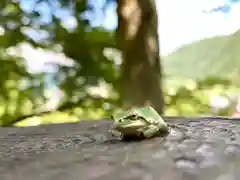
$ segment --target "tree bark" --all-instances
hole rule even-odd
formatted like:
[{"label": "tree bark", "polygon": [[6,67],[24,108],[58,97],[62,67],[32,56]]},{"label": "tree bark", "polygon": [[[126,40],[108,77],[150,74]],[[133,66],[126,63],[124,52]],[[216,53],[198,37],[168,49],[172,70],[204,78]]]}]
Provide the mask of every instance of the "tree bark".
[{"label": "tree bark", "polygon": [[159,45],[158,36],[158,23],[155,0],[117,0],[118,5],[117,9],[118,19],[118,26],[116,31],[117,45],[121,49],[123,57],[121,67],[122,99],[124,108],[128,108],[136,106],[150,105],[156,109],[161,114],[163,114],[164,102],[161,77],[162,77],[162,71],[160,63]]}]

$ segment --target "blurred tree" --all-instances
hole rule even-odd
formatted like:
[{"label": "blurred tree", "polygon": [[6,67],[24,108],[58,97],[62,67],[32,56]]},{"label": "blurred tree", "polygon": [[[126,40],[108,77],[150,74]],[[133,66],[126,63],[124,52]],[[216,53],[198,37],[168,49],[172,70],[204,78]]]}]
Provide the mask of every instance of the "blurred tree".
[{"label": "blurred tree", "polygon": [[121,67],[121,95],[125,109],[133,106],[152,105],[159,113],[163,114],[163,107],[164,103],[161,83],[162,73],[160,62],[159,49],[158,34],[157,30],[158,26],[157,14],[155,0],[117,0],[118,6],[117,10],[118,16],[117,41],[118,46],[121,50],[123,55],[123,59]]}]

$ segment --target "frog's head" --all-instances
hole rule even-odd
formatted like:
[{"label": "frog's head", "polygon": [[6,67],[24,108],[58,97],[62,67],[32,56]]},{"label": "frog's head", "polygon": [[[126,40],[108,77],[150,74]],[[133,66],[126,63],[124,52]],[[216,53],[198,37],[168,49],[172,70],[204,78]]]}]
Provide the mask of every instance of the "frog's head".
[{"label": "frog's head", "polygon": [[131,133],[135,132],[139,129],[146,127],[147,123],[146,121],[137,110],[132,109],[131,111],[125,112],[117,113],[113,116],[114,124],[113,124],[115,129],[118,131],[126,134],[127,133]]}]

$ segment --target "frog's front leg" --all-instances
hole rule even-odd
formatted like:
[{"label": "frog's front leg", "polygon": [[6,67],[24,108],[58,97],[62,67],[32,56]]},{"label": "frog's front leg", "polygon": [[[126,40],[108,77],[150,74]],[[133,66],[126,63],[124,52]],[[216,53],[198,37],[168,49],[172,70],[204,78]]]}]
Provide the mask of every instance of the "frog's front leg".
[{"label": "frog's front leg", "polygon": [[142,131],[140,135],[144,137],[145,138],[150,138],[157,134],[158,132],[159,134],[159,127],[155,126],[149,126],[148,128],[143,131]]},{"label": "frog's front leg", "polygon": [[150,138],[157,135],[160,136],[164,136],[168,134],[170,133],[168,132],[170,132],[168,128],[162,129],[161,127],[155,126],[150,126],[149,128],[141,132],[143,133],[140,134],[146,138]]}]

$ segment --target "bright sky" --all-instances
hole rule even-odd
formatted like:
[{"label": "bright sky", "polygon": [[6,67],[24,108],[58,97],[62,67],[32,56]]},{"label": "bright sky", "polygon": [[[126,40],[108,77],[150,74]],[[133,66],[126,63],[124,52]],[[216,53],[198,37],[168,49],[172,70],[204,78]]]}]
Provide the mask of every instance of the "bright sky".
[{"label": "bright sky", "polygon": [[[224,35],[229,34],[239,29],[240,27],[239,19],[240,15],[240,3],[232,4],[231,5],[225,0],[180,0],[182,1],[174,0],[157,0],[157,7],[159,18],[159,28],[161,51],[160,53],[164,55],[173,51],[180,46],[187,43],[207,37],[210,37],[218,35]],[[116,27],[115,7],[113,6],[108,10],[106,18],[103,25],[107,28],[111,29]],[[227,13],[219,12],[211,13],[204,13],[204,11],[209,11],[214,8],[226,5],[231,6],[231,10]]]},{"label": "bright sky", "polygon": [[[232,33],[240,28],[239,18],[240,16],[240,3],[236,3],[229,5],[229,1],[225,0],[180,0],[156,0],[159,18],[160,49],[162,55],[166,55],[182,45],[193,41],[207,37]],[[98,16],[92,17],[92,21],[93,25],[102,25],[108,29],[114,29],[117,24],[117,19],[115,11],[116,6],[113,4],[108,7],[104,20],[102,22],[102,16]],[[47,60],[53,56],[49,57],[45,54],[37,52],[36,57],[38,57],[38,60],[32,59],[34,55],[35,51],[29,54],[29,48],[26,48],[26,53],[24,53],[26,58],[29,59],[30,66],[35,70],[42,69],[43,59]],[[220,12],[210,13],[204,13],[204,11],[208,11],[211,9],[228,4],[232,9],[227,13]],[[65,18],[65,24],[69,26],[74,26],[74,22],[75,22],[73,18],[67,17],[69,18]],[[106,0],[91,0],[95,6],[101,6]],[[28,7],[27,3],[22,5]],[[39,55],[42,54],[42,57]]]},{"label": "bright sky", "polygon": [[179,1],[175,0],[160,0],[157,4],[158,8],[159,20],[159,29],[161,48],[161,52],[163,55],[172,51],[183,44],[207,37],[212,37],[212,36],[229,34],[235,31],[240,28],[240,24],[238,18],[240,15],[240,3],[232,5],[232,10],[225,14],[222,12],[208,13],[204,13],[204,11],[208,11],[213,8],[223,5],[227,2],[223,0],[183,0]]}]

